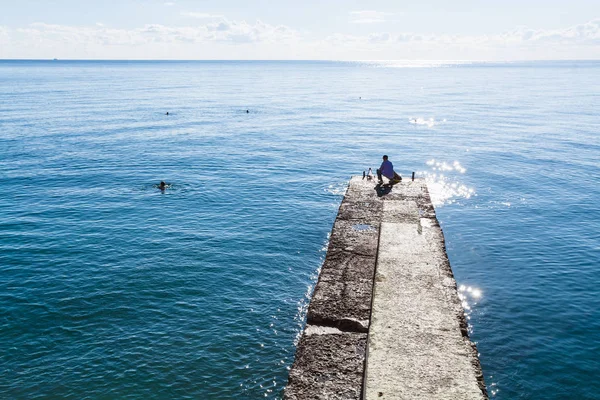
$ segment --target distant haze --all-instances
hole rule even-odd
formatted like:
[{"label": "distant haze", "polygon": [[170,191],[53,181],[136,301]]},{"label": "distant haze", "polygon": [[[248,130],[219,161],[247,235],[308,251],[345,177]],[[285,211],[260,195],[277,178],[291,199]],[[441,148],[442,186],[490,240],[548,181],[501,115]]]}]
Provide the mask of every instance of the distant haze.
[{"label": "distant haze", "polygon": [[569,1],[516,1],[490,2],[426,0],[417,4],[387,0],[362,1],[272,1],[209,0],[200,2],[189,0],[157,1],[113,0],[88,2],[61,0],[50,3],[30,0],[21,0],[3,4],[0,16],[0,58],[48,59],[305,59],[374,60],[475,60],[600,59],[600,2],[579,0]]}]

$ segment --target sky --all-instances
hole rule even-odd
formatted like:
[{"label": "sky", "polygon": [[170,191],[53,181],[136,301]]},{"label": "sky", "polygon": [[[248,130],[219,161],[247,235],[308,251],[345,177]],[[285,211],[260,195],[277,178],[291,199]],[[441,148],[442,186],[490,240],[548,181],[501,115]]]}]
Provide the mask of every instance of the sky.
[{"label": "sky", "polygon": [[218,60],[241,59],[283,60],[294,59],[317,60],[478,60],[501,61],[529,60],[600,59],[600,1],[578,0],[495,0],[421,0],[414,2],[398,0],[294,0],[103,0],[0,0],[0,59],[173,59],[188,60],[201,59]]}]

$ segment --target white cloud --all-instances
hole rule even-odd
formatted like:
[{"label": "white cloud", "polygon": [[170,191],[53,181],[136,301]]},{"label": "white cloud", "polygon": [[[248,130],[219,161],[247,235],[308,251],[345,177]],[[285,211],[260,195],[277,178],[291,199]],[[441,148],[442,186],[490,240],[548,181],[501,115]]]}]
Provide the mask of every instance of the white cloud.
[{"label": "white cloud", "polygon": [[157,43],[195,43],[200,44],[209,42],[236,43],[283,42],[296,39],[298,35],[293,29],[283,25],[273,25],[258,21],[253,24],[242,21],[230,21],[224,18],[222,21],[191,27],[173,27],[157,24],[150,24],[134,29],[121,29],[109,28],[101,24],[97,24],[90,26],[71,26],[41,23],[32,23],[27,28],[15,29],[11,35],[7,28],[0,28],[0,37],[11,36],[14,41],[23,43],[32,42],[40,46],[55,47],[59,44],[78,45],[131,46],[136,46]]},{"label": "white cloud", "polygon": [[309,38],[288,26],[268,24],[259,20],[254,23],[232,20],[223,17],[194,26],[169,26],[158,24],[151,24],[133,29],[119,29],[101,24],[85,26],[76,26],[36,23],[17,29],[0,26],[0,58],[77,58],[208,59],[212,58],[227,59],[382,59],[469,60],[568,59],[600,59],[600,18],[562,29],[548,30],[532,29],[524,27],[493,35],[473,35],[429,34],[405,32],[374,32],[362,35],[336,33],[324,38]]},{"label": "white cloud", "polygon": [[9,43],[10,40],[9,29],[3,26],[0,26],[0,43]]},{"label": "white cloud", "polygon": [[563,29],[553,30],[537,30],[521,27],[501,35],[497,38],[510,43],[531,43],[540,42],[561,43],[565,44],[569,43],[576,44],[600,44],[600,18],[585,23]]},{"label": "white cloud", "polygon": [[350,23],[359,24],[367,24],[380,23],[385,22],[387,17],[394,14],[384,12],[369,10],[364,10],[362,11],[354,11],[350,12]]},{"label": "white cloud", "polygon": [[369,35],[368,40],[371,43],[388,43],[392,41],[393,40],[393,36],[389,33],[373,33]]},{"label": "white cloud", "polygon": [[195,18],[200,19],[209,19],[220,18],[224,18],[224,16],[222,15],[211,14],[207,13],[197,12],[181,12],[181,15],[187,17]]},{"label": "white cloud", "polygon": [[165,2],[164,5],[168,7],[174,6],[176,4],[173,2]]},{"label": "white cloud", "polygon": [[[386,45],[392,47],[399,44],[415,44],[432,47],[438,46],[485,47],[491,48],[499,46],[518,48],[528,48],[534,46],[547,46],[551,45],[562,46],[574,45],[591,46],[600,45],[600,19],[595,19],[586,23],[562,29],[550,30],[532,29],[524,27],[500,34],[494,35],[480,35],[422,34],[406,32],[402,33],[380,32],[367,35],[343,35],[335,34],[326,38],[324,42],[351,47],[362,47],[375,44],[380,45]],[[600,58],[600,52],[597,52],[594,58]]]}]

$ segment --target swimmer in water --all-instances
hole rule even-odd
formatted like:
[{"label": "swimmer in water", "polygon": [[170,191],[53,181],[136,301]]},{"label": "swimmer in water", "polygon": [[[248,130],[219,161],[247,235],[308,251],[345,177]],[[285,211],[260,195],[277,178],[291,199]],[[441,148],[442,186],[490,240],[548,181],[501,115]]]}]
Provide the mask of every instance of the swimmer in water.
[{"label": "swimmer in water", "polygon": [[169,112],[167,110],[166,115],[169,115]]},{"label": "swimmer in water", "polygon": [[162,180],[158,186],[158,188],[162,191],[163,191],[167,188],[167,184],[163,181]]},{"label": "swimmer in water", "polygon": [[246,113],[249,113],[249,110],[246,110]]}]

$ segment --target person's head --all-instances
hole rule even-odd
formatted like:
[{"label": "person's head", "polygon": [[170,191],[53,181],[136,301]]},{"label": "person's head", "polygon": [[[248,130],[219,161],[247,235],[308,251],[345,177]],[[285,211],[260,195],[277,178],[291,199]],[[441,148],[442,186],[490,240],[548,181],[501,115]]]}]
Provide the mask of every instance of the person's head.
[{"label": "person's head", "polygon": [[386,161],[388,160],[388,156],[387,155],[383,155],[383,160]]},{"label": "person's head", "polygon": [[167,184],[163,181],[161,181],[159,186],[161,187],[165,187],[166,185]]}]

